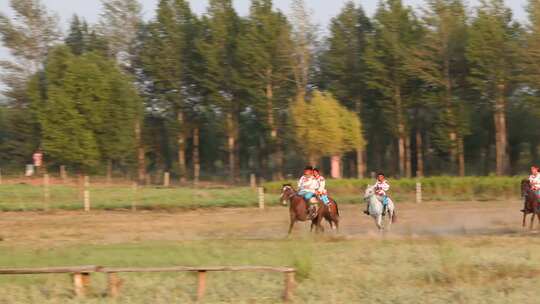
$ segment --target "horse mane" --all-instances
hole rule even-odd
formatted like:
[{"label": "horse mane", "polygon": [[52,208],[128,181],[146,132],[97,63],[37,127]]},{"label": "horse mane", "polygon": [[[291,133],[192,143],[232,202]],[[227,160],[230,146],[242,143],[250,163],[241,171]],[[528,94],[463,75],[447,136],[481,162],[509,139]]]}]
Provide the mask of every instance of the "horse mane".
[{"label": "horse mane", "polygon": [[292,184],[288,183],[287,184],[283,184],[282,187],[282,189],[286,187],[290,187],[292,190],[296,192],[296,190],[293,186]]}]

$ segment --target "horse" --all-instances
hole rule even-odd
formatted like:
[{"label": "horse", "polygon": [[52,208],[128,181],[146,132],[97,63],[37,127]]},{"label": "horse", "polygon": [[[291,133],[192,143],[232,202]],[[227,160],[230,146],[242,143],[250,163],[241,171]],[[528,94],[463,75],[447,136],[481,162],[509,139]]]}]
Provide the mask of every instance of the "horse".
[{"label": "horse", "polygon": [[521,181],[521,195],[524,199],[524,209],[522,210],[523,214],[523,218],[522,225],[524,228],[526,225],[526,218],[528,214],[532,214],[530,225],[530,230],[532,230],[534,225],[534,219],[536,215],[540,221],[540,205],[536,193],[532,189],[530,182],[526,179]]},{"label": "horse", "polygon": [[[370,216],[372,216],[379,230],[385,230],[384,223],[383,208],[383,204],[377,197],[375,190],[375,186],[368,186],[365,191],[364,199],[368,205],[368,211]],[[388,199],[386,214],[388,214],[389,218],[388,226],[388,230],[390,230],[391,224],[396,222],[397,216],[394,204],[392,200]]]},{"label": "horse", "polygon": [[339,209],[337,204],[333,199],[329,198],[331,203],[327,206],[319,200],[317,213],[314,218],[310,218],[309,213],[309,206],[302,196],[298,195],[297,191],[289,184],[282,185],[282,191],[280,199],[283,205],[289,204],[290,223],[288,233],[290,235],[294,226],[297,221],[301,221],[303,222],[311,220],[310,232],[316,227],[316,232],[324,232],[324,229],[321,223],[324,218],[330,225],[334,229],[339,229]]}]

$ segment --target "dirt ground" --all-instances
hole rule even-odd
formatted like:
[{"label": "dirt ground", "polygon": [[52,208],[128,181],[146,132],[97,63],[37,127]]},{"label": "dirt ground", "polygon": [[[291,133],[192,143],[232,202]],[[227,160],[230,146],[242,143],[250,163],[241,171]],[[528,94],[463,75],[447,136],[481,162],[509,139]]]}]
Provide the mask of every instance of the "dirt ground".
[{"label": "dirt ground", "polygon": [[[8,212],[0,213],[0,244],[7,246],[35,246],[66,245],[78,243],[103,244],[125,243],[147,241],[165,241],[231,238],[238,239],[285,239],[288,225],[288,207],[273,207],[262,211],[250,208],[213,209],[171,212],[142,211],[133,213],[128,211],[100,211],[88,213],[69,211],[61,211],[45,213],[25,212]],[[520,235],[526,233],[521,227],[520,201],[512,202],[455,202],[412,204],[399,204],[398,209],[398,221],[386,235],[390,237],[486,235]],[[361,205],[340,205],[341,217],[341,226],[339,232],[330,231],[326,222],[326,234],[350,238],[379,237],[372,219],[363,214]],[[294,238],[309,235],[309,223],[296,223]]]}]

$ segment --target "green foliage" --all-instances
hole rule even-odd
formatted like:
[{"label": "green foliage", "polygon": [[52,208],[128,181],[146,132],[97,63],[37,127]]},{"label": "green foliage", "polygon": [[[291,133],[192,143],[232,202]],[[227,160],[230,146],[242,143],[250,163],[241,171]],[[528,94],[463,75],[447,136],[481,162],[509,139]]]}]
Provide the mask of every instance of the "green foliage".
[{"label": "green foliage", "polygon": [[361,130],[361,125],[357,116],[349,111],[337,102],[331,94],[314,91],[311,100],[307,102],[299,97],[291,107],[291,111],[293,123],[295,131],[296,140],[300,148],[303,152],[310,160],[324,156],[339,155],[362,146],[364,143]]},{"label": "green foliage", "polygon": [[37,115],[42,134],[42,148],[50,160],[86,170],[96,167],[101,159],[120,160],[125,159],[133,150],[134,142],[133,126],[140,104],[140,100],[130,82],[115,66],[112,62],[95,53],[88,53],[75,57],[66,46],[56,47],[50,54],[44,72],[36,75],[29,85],[28,92],[33,102],[33,108]]},{"label": "green foliage", "polygon": [[471,64],[469,81],[478,92],[484,102],[492,102],[498,96],[499,86],[504,86],[503,93],[506,96],[512,92],[511,85],[515,79],[517,68],[519,53],[517,52],[519,44],[518,38],[521,30],[518,24],[513,22],[511,10],[504,5],[504,1],[500,0],[484,0],[477,11],[477,16],[470,27],[468,43],[466,52],[467,58]]},{"label": "green foliage", "polygon": [[408,64],[412,59],[413,46],[417,44],[421,35],[421,29],[419,23],[412,10],[404,5],[401,0],[387,0],[381,2],[374,18],[374,34],[366,54],[366,61],[368,68],[368,86],[381,96],[381,106],[388,117],[385,122],[392,133],[402,137],[404,130],[399,130],[406,125],[406,111],[416,91],[417,76],[408,69]]},{"label": "green foliage", "polygon": [[356,7],[355,3],[351,1],[346,3],[340,14],[332,20],[330,27],[330,34],[326,41],[327,49],[322,55],[321,61],[322,77],[321,85],[334,94],[334,96],[349,108],[358,111],[360,110],[358,104],[366,92],[366,72],[365,53],[368,41],[368,37],[371,33],[372,29],[371,23],[361,7]]}]

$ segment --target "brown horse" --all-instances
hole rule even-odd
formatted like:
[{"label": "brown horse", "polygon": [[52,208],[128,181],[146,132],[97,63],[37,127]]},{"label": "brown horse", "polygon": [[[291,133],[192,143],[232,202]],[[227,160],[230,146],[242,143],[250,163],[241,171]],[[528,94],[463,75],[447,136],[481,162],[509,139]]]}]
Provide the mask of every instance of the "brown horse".
[{"label": "brown horse", "polygon": [[302,196],[298,195],[296,190],[289,184],[283,185],[280,200],[285,206],[289,202],[290,223],[288,233],[290,235],[294,226],[297,221],[307,221],[311,220],[311,226],[310,230],[313,231],[314,226],[317,232],[323,232],[324,229],[321,223],[323,218],[327,220],[332,228],[339,229],[339,211],[337,203],[332,199],[330,198],[331,203],[327,206],[319,200],[318,205],[317,213],[314,218],[311,218],[309,214],[309,206]]},{"label": "brown horse", "polygon": [[540,223],[540,208],[539,210],[540,205],[538,201],[538,198],[536,194],[532,189],[529,180],[525,179],[521,183],[521,196],[525,198],[523,213],[523,222],[522,224],[524,228],[526,225],[526,217],[528,214],[532,214],[530,225],[530,229],[533,230],[534,220],[535,216],[538,217]]}]

